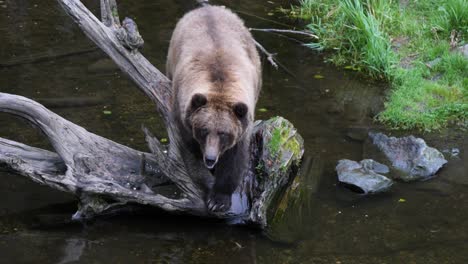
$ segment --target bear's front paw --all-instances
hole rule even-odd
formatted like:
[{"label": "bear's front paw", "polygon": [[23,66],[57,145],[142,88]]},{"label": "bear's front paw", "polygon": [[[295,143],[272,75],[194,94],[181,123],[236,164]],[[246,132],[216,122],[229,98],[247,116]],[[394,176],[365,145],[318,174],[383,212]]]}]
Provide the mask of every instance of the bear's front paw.
[{"label": "bear's front paw", "polygon": [[213,212],[225,212],[229,210],[231,206],[231,195],[227,194],[212,192],[209,196],[207,204],[209,210]]}]

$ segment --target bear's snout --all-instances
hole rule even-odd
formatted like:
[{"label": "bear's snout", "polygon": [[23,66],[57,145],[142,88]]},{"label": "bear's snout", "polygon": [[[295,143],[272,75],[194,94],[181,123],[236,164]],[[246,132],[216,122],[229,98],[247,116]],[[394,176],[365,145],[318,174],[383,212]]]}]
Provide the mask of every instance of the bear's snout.
[{"label": "bear's snout", "polygon": [[206,142],[204,148],[204,160],[205,166],[209,169],[213,169],[217,162],[220,154],[220,146],[219,137],[212,134],[209,134],[206,139]]},{"label": "bear's snout", "polygon": [[207,157],[209,156],[205,157],[204,161],[207,168],[210,169],[214,168],[215,164],[216,166],[217,161],[217,157]]}]

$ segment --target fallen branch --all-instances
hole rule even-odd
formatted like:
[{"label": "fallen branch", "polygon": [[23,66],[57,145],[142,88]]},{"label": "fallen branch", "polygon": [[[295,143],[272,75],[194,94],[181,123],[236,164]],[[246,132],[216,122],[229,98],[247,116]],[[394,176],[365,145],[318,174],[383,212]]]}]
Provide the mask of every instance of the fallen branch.
[{"label": "fallen branch", "polygon": [[[267,225],[267,210],[295,174],[303,153],[303,140],[288,120],[279,117],[263,122],[256,122],[252,137],[250,169],[233,195],[231,209],[227,212],[213,214],[207,210],[205,202],[206,191],[191,179],[207,170],[202,164],[184,164],[179,151],[185,151],[171,115],[171,82],[160,72],[138,51],[143,41],[133,20],[126,18],[121,25],[115,0],[101,0],[102,23],[78,0],[58,0],[63,8],[81,28],[90,39],[113,59],[116,63],[156,105],[167,128],[170,144],[166,149],[146,128],[144,131],[151,153],[138,151],[91,133],[53,113],[38,103],[20,96],[0,93],[0,111],[7,112],[26,119],[42,130],[51,143],[56,153],[27,146],[23,144],[0,138],[0,167],[28,177],[34,181],[62,191],[73,193],[80,198],[80,206],[73,219],[90,218],[113,210],[118,207],[124,207],[129,203],[135,203],[151,205],[167,211],[212,217],[233,219],[237,222],[249,222],[263,226]],[[163,194],[159,187],[172,183],[176,191],[170,194]]]},{"label": "fallen branch", "polygon": [[263,53],[265,54],[267,59],[270,63],[271,65],[277,69],[278,69],[278,65],[275,60],[275,54],[273,54],[267,51],[259,42],[255,41],[255,44],[258,49]]},{"label": "fallen branch", "polygon": [[285,71],[288,74],[297,79],[297,76],[292,72],[285,66],[277,60],[275,58],[276,54],[271,53],[264,48],[258,41],[254,40],[255,42],[256,47],[264,54],[271,65],[276,69],[280,68],[279,67]]},{"label": "fallen branch", "polygon": [[302,35],[310,37],[317,39],[319,39],[320,38],[316,35],[309,32],[303,31],[292,30],[282,29],[267,29],[253,28],[249,28],[250,31],[268,32],[279,33],[285,33]]}]

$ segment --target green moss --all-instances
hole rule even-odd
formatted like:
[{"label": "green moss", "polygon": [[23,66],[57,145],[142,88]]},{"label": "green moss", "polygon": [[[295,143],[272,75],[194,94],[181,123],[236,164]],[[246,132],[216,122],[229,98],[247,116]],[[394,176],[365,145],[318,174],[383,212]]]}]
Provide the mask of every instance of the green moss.
[{"label": "green moss", "polygon": [[297,161],[295,162],[299,164],[302,154],[302,146],[301,137],[297,135],[293,137],[294,132],[290,130],[294,128],[290,124],[287,120],[276,118],[274,118],[269,121],[273,127],[270,139],[267,143],[267,147],[272,157],[277,160],[281,162],[279,169],[284,173],[291,165],[289,161],[283,161],[281,160],[285,152],[286,153],[290,153],[293,155],[289,160]]},{"label": "green moss", "polygon": [[116,19],[118,16],[118,11],[116,7],[112,8],[112,12],[111,10],[112,16],[114,16]]},{"label": "green moss", "polygon": [[274,155],[276,155],[278,152],[282,142],[282,132],[281,128],[275,128],[272,133],[272,136],[268,145],[270,152]]},{"label": "green moss", "polygon": [[275,127],[272,132],[272,134],[270,140],[267,144],[268,147],[272,155],[277,155],[280,149],[284,144],[287,140],[290,134],[290,129],[288,122],[285,120],[279,118],[281,117],[275,117],[270,120]]},{"label": "green moss", "polygon": [[264,168],[265,168],[263,163],[264,162],[260,161],[255,168],[257,177],[262,177],[262,176],[264,173]]}]

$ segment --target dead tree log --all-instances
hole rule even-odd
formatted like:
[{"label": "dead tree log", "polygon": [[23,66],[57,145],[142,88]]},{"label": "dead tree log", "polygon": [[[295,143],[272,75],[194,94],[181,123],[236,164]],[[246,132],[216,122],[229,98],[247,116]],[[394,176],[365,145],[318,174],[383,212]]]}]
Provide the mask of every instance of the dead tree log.
[{"label": "dead tree log", "polygon": [[[196,173],[209,173],[202,163],[187,165],[183,163],[180,152],[185,150],[171,116],[171,81],[154,67],[138,50],[142,45],[143,41],[134,22],[127,17],[121,25],[115,0],[101,0],[102,23],[79,0],[57,0],[63,8],[95,44],[110,56],[117,64],[155,104],[167,128],[170,144],[167,149],[145,128],[146,140],[152,153],[146,153],[132,149],[89,132],[83,128],[66,120],[30,99],[15,95],[0,93],[0,111],[7,112],[24,118],[38,127],[50,141],[56,153],[27,146],[23,144],[0,138],[0,167],[30,178],[34,181],[62,191],[73,193],[80,198],[80,205],[74,219],[90,218],[133,203],[150,205],[172,212],[229,219],[236,221],[254,223],[263,226],[267,225],[267,209],[288,183],[297,170],[303,153],[303,140],[288,120],[278,117],[262,122],[256,121],[252,142],[251,167],[241,184],[232,197],[233,205],[228,212],[214,214],[207,210],[205,202],[206,192],[192,180]],[[179,192],[168,194],[160,191],[160,185],[172,183]]]}]

